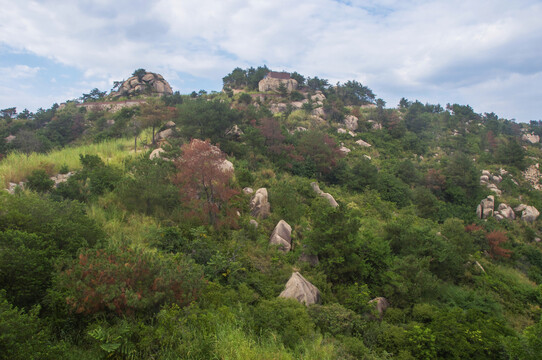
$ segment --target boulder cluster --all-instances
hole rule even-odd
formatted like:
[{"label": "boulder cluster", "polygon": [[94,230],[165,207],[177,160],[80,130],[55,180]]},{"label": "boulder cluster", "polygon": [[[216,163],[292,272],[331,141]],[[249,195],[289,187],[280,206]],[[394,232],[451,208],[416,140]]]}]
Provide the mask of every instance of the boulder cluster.
[{"label": "boulder cluster", "polygon": [[501,195],[502,191],[498,188],[498,184],[499,184],[503,181],[502,175],[503,175],[507,174],[506,170],[502,169],[500,169],[500,174],[491,174],[488,170],[484,170],[482,171],[482,175],[480,177],[480,185],[484,185],[497,195]]},{"label": "boulder cluster", "polygon": [[172,88],[162,75],[150,72],[146,72],[143,76],[133,76],[124,81],[117,91],[113,91],[110,95],[112,98],[116,98],[124,96],[132,96],[142,94],[146,94],[150,95],[154,94],[160,96],[173,94]]},{"label": "boulder cluster", "polygon": [[542,174],[539,170],[539,165],[537,162],[537,164],[529,166],[523,173],[524,178],[528,181],[535,190],[542,190],[542,184],[541,186],[540,181],[542,178]]},{"label": "boulder cluster", "polygon": [[510,206],[504,203],[499,204],[497,211],[494,210],[495,206],[495,200],[493,195],[490,195],[479,204],[476,211],[478,218],[485,219],[494,216],[498,221],[506,219],[511,220],[516,220],[516,213],[521,214],[521,220],[532,223],[537,219],[540,214],[538,210],[533,206],[522,204],[512,209]]}]

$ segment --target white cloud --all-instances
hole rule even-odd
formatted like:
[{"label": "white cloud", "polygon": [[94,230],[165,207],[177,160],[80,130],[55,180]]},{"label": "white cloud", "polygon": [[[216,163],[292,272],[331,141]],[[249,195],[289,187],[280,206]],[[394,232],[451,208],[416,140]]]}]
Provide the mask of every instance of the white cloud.
[{"label": "white cloud", "polygon": [[[490,87],[494,80],[521,78],[521,83],[531,89],[542,68],[542,21],[542,4],[536,0],[481,0],[474,2],[455,0],[343,0],[283,0],[269,1],[247,0],[127,1],[18,1],[0,0],[0,43],[15,49],[24,50],[82,70],[88,80],[98,83],[121,79],[140,67],[170,75],[171,82],[183,83],[175,77],[180,72],[218,81],[235,67],[257,66],[264,63],[278,70],[295,70],[305,75],[325,77],[335,82],[354,78],[392,98],[416,96],[420,94],[451,97],[450,103],[461,94],[473,96],[466,100],[476,109],[478,104],[488,104],[495,93]],[[535,112],[535,104],[524,97],[508,103],[506,113],[528,108]],[[502,81],[498,86],[516,86],[516,81]]]},{"label": "white cloud", "polygon": [[0,67],[0,77],[4,79],[18,79],[31,78],[35,76],[39,72],[40,68],[38,67],[32,67],[25,65],[16,65],[8,67]]}]

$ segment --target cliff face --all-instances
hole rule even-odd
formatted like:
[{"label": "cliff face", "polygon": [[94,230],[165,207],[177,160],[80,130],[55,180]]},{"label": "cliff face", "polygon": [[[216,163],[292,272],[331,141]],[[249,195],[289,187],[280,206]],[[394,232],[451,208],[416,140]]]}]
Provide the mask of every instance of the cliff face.
[{"label": "cliff face", "polygon": [[133,76],[123,82],[118,91],[114,91],[109,95],[113,98],[124,96],[132,96],[140,94],[147,94],[169,95],[173,94],[171,87],[167,81],[159,74],[148,72],[142,77]]}]

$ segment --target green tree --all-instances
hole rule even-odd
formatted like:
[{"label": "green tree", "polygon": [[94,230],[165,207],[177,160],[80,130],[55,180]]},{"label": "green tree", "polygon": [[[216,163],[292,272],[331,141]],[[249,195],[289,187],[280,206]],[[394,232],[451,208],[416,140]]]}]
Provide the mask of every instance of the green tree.
[{"label": "green tree", "polygon": [[180,131],[183,136],[189,139],[194,138],[205,139],[209,138],[213,142],[219,142],[225,135],[226,130],[230,128],[239,119],[239,115],[236,110],[232,110],[228,104],[218,100],[208,101],[204,99],[197,99],[193,101],[188,101],[178,106],[178,122],[181,127]]}]

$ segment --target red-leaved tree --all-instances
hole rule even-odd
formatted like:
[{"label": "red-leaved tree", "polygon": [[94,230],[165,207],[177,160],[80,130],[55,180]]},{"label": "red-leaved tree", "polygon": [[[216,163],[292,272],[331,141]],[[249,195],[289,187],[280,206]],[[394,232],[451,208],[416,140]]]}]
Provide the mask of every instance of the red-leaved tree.
[{"label": "red-leaved tree", "polygon": [[211,144],[209,140],[205,141],[194,139],[181,147],[182,155],[175,163],[178,171],[173,181],[180,189],[181,198],[189,210],[189,214],[215,226],[220,226],[227,222],[231,225],[235,225],[235,209],[228,207],[228,202],[239,192],[230,185],[233,175],[233,166],[226,159],[226,155],[217,147]]},{"label": "red-leaved tree", "polygon": [[504,248],[499,245],[506,243],[505,242],[508,240],[505,232],[499,231],[493,231],[486,234],[486,238],[489,244],[490,248],[490,254],[492,258],[498,257],[507,258],[511,257],[512,251]]}]

